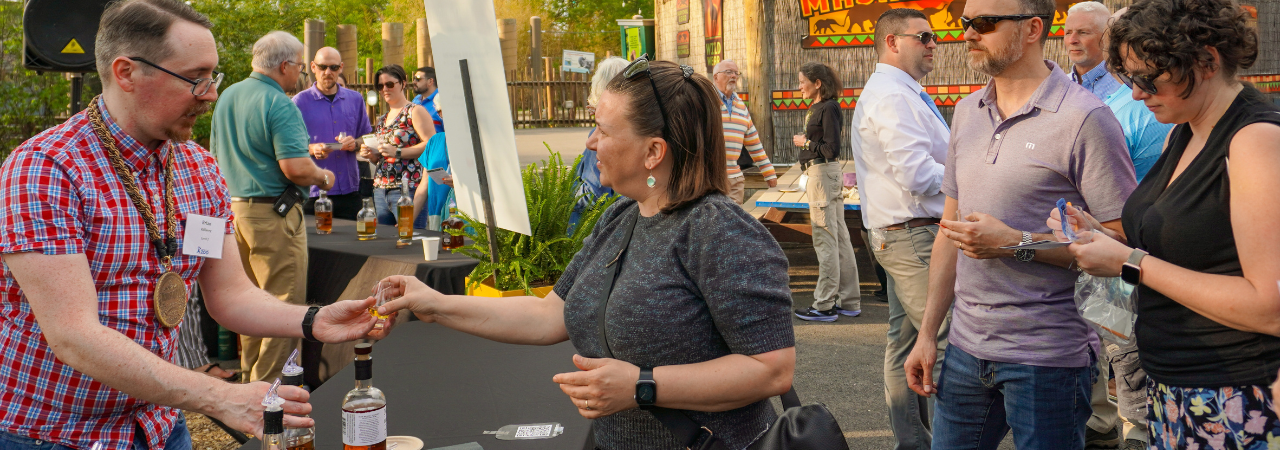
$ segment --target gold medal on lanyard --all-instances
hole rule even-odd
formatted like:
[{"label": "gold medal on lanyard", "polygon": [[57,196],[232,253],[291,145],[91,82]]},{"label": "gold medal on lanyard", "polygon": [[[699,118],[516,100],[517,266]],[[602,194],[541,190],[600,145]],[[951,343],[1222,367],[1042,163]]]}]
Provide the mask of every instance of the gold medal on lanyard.
[{"label": "gold medal on lanyard", "polygon": [[176,327],[182,320],[186,310],[188,295],[183,279],[172,270],[171,258],[178,252],[177,239],[176,198],[173,185],[173,164],[175,148],[170,148],[169,157],[164,161],[165,195],[164,202],[167,238],[161,235],[155,216],[149,203],[145,201],[133,176],[122,157],[120,152],[103,119],[98,106],[98,97],[90,102],[87,112],[93,129],[109,155],[113,167],[135,207],[143,218],[148,234],[149,239],[156,252],[164,271],[157,280],[152,299],[153,308],[157,320],[165,327]]}]

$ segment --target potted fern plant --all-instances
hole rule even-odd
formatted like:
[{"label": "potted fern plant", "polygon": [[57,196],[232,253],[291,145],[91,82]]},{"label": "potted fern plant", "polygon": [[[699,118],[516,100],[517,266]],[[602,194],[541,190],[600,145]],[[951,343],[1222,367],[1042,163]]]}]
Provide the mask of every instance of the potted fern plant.
[{"label": "potted fern plant", "polygon": [[522,171],[522,182],[525,193],[532,235],[528,236],[502,229],[497,230],[498,247],[497,264],[491,262],[487,225],[459,211],[459,216],[466,226],[460,230],[446,230],[449,234],[466,236],[472,242],[454,251],[475,259],[480,263],[466,279],[467,295],[498,297],[526,295],[545,296],[577,252],[582,248],[583,240],[590,234],[601,214],[616,200],[618,196],[605,196],[594,199],[590,206],[582,211],[577,226],[569,233],[570,216],[580,197],[575,188],[578,176],[573,172],[580,155],[573,165],[565,165],[559,153],[550,150],[549,160],[527,166]]}]

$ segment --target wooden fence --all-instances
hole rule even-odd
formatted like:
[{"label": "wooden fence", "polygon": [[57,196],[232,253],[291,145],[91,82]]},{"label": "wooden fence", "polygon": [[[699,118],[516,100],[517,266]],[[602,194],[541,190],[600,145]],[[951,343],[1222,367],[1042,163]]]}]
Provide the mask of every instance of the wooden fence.
[{"label": "wooden fence", "polygon": [[[565,73],[552,73],[551,79],[535,79],[529,71],[509,71],[507,75],[507,86],[514,128],[581,127],[594,125],[594,117],[587,109],[587,99],[590,89],[590,81],[587,74]],[[372,120],[387,110],[385,103],[380,101],[378,106],[369,107],[369,115]],[[364,95],[375,86],[371,84],[355,83],[346,86]],[[411,99],[416,95],[410,88],[406,93],[407,98]]]}]

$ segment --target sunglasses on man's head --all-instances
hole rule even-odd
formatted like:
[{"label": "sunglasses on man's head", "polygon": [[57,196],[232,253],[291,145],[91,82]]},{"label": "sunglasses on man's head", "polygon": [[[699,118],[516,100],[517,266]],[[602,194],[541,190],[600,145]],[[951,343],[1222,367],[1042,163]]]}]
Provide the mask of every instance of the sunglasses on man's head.
[{"label": "sunglasses on man's head", "polygon": [[1136,88],[1150,95],[1156,95],[1158,90],[1154,83],[1154,79],[1162,75],[1163,71],[1158,72],[1152,75],[1132,75],[1124,72],[1116,71],[1117,75],[1125,85],[1132,89]]},{"label": "sunglasses on man's head", "polygon": [[379,90],[386,89],[394,89],[399,83],[395,81],[389,81],[391,82],[380,83],[374,84]]},{"label": "sunglasses on man's head", "polygon": [[938,35],[932,32],[920,32],[922,33],[910,34],[895,34],[895,36],[905,37],[909,36],[917,38],[922,45],[927,45],[931,42],[938,42]]},{"label": "sunglasses on man's head", "polygon": [[1038,17],[1045,21],[1047,26],[1054,16],[1051,15],[1018,14],[1020,15],[985,15],[972,18],[962,17],[960,19],[963,30],[967,30],[971,27],[980,34],[987,34],[995,31],[996,24],[1005,20],[1011,20],[1020,21]]},{"label": "sunglasses on man's head", "polygon": [[335,64],[329,65],[321,64],[317,64],[316,67],[318,72],[322,72],[328,70],[334,72],[339,72],[342,68],[341,64]]}]

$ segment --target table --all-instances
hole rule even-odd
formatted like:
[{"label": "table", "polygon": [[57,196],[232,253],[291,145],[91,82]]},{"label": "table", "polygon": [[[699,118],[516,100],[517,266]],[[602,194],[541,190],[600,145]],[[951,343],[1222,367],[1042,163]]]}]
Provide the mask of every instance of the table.
[{"label": "table", "polygon": [[[373,346],[373,384],[386,394],[388,401],[388,435],[412,435],[423,440],[427,449],[476,441],[487,450],[504,449],[538,450],[591,449],[590,421],[581,417],[569,399],[551,379],[554,374],[577,370],[570,359],[576,351],[569,342],[548,346],[526,346],[498,343],[432,324],[410,322],[397,326],[389,337]],[[342,450],[340,400],[354,385],[354,365],[349,365],[335,375],[335,380],[315,390],[310,399],[316,424],[316,450]],[[565,428],[564,435],[544,440],[503,441],[482,433],[508,425],[559,421]],[[239,450],[258,450],[262,444],[254,438]]]},{"label": "table", "polygon": [[[798,187],[799,179],[803,172],[799,164],[795,164],[779,176],[777,186],[769,189],[757,191],[743,206],[752,216],[760,220],[778,242],[791,242],[808,243],[812,242],[812,228],[808,220],[809,208],[805,192],[783,192],[782,189],[794,189]],[[846,222],[849,226],[851,239],[858,246],[864,241],[862,237],[862,224],[859,200],[847,200],[844,204]],[[840,164],[844,173],[855,173],[853,161],[843,160]]]},{"label": "table", "polygon": [[[425,261],[421,241],[404,248],[396,248],[395,243],[397,236],[395,227],[380,225],[377,229],[378,239],[363,241],[357,240],[354,221],[333,219],[333,234],[321,235],[315,234],[314,217],[306,216],[309,259],[307,286],[307,299],[309,304],[326,305],[342,299],[363,299],[372,295],[371,289],[379,280],[392,275],[414,276],[432,288],[445,294],[461,294],[465,292],[464,279],[477,265],[477,261],[467,256],[441,250],[437,261]],[[319,344],[304,341],[301,352],[307,385],[316,387],[350,363],[354,344]],[[425,236],[441,236],[437,231],[418,231]]]}]

